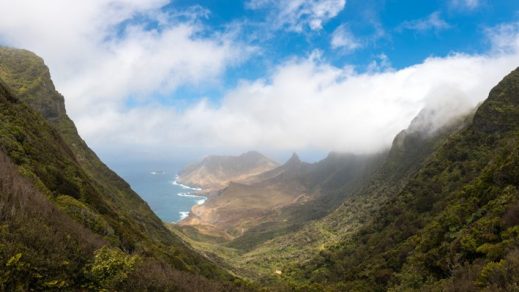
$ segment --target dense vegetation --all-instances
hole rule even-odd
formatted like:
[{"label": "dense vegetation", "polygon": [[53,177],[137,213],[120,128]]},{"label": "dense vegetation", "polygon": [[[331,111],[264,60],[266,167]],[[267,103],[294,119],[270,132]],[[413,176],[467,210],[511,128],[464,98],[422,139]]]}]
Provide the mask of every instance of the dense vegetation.
[{"label": "dense vegetation", "polygon": [[[389,152],[367,158],[335,154],[310,167],[299,161],[296,171],[265,178],[262,182],[295,183],[315,195],[310,201],[279,210],[272,221],[261,223],[229,242],[196,232],[193,228],[166,227],[124,181],[104,165],[80,138],[71,120],[67,117],[62,96],[56,92],[42,60],[30,52],[0,48],[0,290],[176,290],[231,291],[244,286],[225,270],[259,282],[269,290],[334,291],[518,291],[519,285],[519,69],[513,72],[491,91],[488,99],[470,116],[451,123],[433,134],[425,134],[412,125],[396,137]],[[186,245],[186,240],[205,255],[199,254]]]},{"label": "dense vegetation", "polygon": [[154,259],[134,253],[130,255],[115,247],[110,247],[105,240],[64,214],[39,191],[35,188],[30,180],[20,175],[17,168],[4,153],[0,151],[0,261],[2,265],[0,272],[0,291],[52,290],[67,290],[81,288],[92,290],[108,289],[145,291],[146,289],[155,290],[214,290],[219,291],[232,288],[185,272],[177,271]]},{"label": "dense vegetation", "polygon": [[[467,125],[472,115],[453,121],[434,133],[424,134],[418,131],[419,127],[414,120],[410,126],[396,137],[389,152],[372,156],[369,164],[365,164],[367,158],[332,153],[324,160],[316,164],[309,176],[305,176],[308,185],[323,192],[321,196],[307,204],[285,209],[280,215],[288,219],[275,223],[268,222],[250,230],[242,236],[227,244],[202,237],[190,230],[182,230],[187,239],[198,249],[224,259],[236,273],[272,286],[285,285],[298,287],[304,277],[300,273],[301,267],[322,251],[348,239],[363,226],[372,220],[374,214],[383,203],[403,189],[407,182],[423,164],[427,157],[444,142],[447,137]],[[352,170],[363,167],[362,179],[354,179],[359,175]],[[339,207],[335,209],[329,204],[343,199]],[[312,217],[319,218],[326,212],[330,213],[322,219],[310,221]],[[282,276],[275,274],[275,270],[282,272]]]},{"label": "dense vegetation", "polygon": [[[335,189],[346,194],[341,205],[324,218],[304,224],[301,229],[283,235],[277,234],[270,240],[247,248],[206,241],[202,238],[190,238],[193,246],[223,260],[237,273],[278,289],[310,291],[473,291],[477,290],[496,291],[516,291],[519,287],[519,153],[519,70],[515,70],[491,91],[489,98],[473,113],[449,124],[431,135],[419,131],[415,120],[408,129],[397,136],[390,151],[369,177],[361,181],[357,191],[344,187]],[[277,229],[264,224],[257,237]],[[239,242],[246,247],[251,246],[246,242]]]},{"label": "dense vegetation", "polygon": [[62,97],[54,89],[47,69],[40,58],[27,51],[0,48],[0,151],[3,171],[0,187],[1,226],[0,277],[0,290],[16,288],[21,290],[75,287],[121,289],[127,285],[144,289],[185,289],[196,287],[212,290],[225,289],[221,281],[231,281],[232,277],[207,259],[193,251],[169,231],[142,200],[130,188],[125,182],[103,164],[79,137],[73,124],[66,115]]},{"label": "dense vegetation", "polygon": [[470,126],[447,140],[398,194],[383,204],[374,216],[374,220],[362,228],[352,237],[321,253],[312,263],[303,267],[301,277],[325,286],[341,290],[383,291],[389,288],[396,291],[409,290],[443,290],[462,291],[483,289],[512,291],[519,288],[519,136],[519,70],[515,70],[491,91],[489,98],[477,111]]}]

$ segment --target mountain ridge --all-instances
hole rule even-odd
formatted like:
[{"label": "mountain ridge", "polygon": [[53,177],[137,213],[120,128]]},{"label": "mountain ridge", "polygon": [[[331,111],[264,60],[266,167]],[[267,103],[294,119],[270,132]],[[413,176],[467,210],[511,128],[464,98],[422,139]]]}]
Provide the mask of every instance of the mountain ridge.
[{"label": "mountain ridge", "polygon": [[[294,270],[299,270],[324,248],[331,247],[342,239],[352,235],[371,218],[371,213],[375,211],[395,193],[402,189],[408,180],[419,168],[430,154],[443,143],[445,138],[464,128],[472,117],[469,115],[426,135],[412,130],[412,123],[397,135],[390,150],[372,157],[373,161],[367,164],[363,162],[365,158],[350,154],[344,154],[331,152],[326,158],[313,165],[319,175],[305,177],[311,185],[317,185],[325,192],[335,191],[344,195],[336,196],[331,194],[323,196],[323,200],[335,198],[340,201],[340,205],[333,209],[334,204],[324,204],[322,214],[313,218],[297,228],[263,224],[253,228],[224,246],[231,248],[224,253],[219,253],[222,243],[217,243],[216,254],[221,256],[233,266],[239,274],[274,287],[288,283],[296,283],[303,277],[299,274],[295,277],[291,276]],[[346,165],[357,165],[353,168],[367,167],[361,174],[366,177],[362,180],[351,179],[351,169]],[[295,212],[294,220],[301,220],[299,213],[313,213],[312,209],[306,209],[299,206]],[[199,249],[203,250],[208,247],[191,240],[198,237],[190,230],[191,243]],[[277,277],[274,271],[280,271],[284,274],[282,278]],[[344,186],[344,177],[350,179]],[[235,252],[240,255],[229,256]],[[290,286],[285,289],[294,289]],[[320,287],[320,291],[326,287]],[[328,169],[324,171],[318,169]]]},{"label": "mountain ridge", "polygon": [[[339,163],[327,163],[326,159],[320,162],[312,164],[301,161],[295,152],[283,165],[250,178],[242,182],[232,184],[211,197],[202,205],[194,206],[189,216],[179,224],[184,227],[194,228],[206,236],[212,236],[221,237],[230,242],[228,244],[233,247],[249,249],[258,244],[284,232],[293,231],[303,226],[305,222],[324,216],[328,210],[339,203],[343,194],[339,192],[332,193],[333,184],[346,185],[351,184],[351,189],[345,190],[346,194],[352,192],[361,176],[370,173],[370,165],[375,164],[378,156],[362,156],[334,154],[338,159]],[[192,234],[191,228],[188,233]]]},{"label": "mountain ridge", "polygon": [[305,268],[306,278],[315,283],[336,289],[353,290],[423,290],[472,291],[479,290],[510,291],[519,280],[516,276],[519,269],[519,240],[517,229],[518,222],[512,214],[517,213],[519,201],[519,157],[517,148],[519,137],[519,70],[515,69],[490,91],[488,99],[480,105],[468,126],[448,138],[427,160],[401,191],[394,194],[376,213],[373,220],[351,237],[343,240],[318,256]]},{"label": "mountain ridge", "polygon": [[270,159],[256,151],[250,151],[237,156],[221,156],[213,155],[206,157],[199,162],[189,165],[178,173],[177,182],[187,185],[203,188],[203,192],[210,195],[214,192],[218,191],[226,187],[229,183],[245,181],[249,178],[277,167],[278,163]]},{"label": "mountain ridge", "polygon": [[[490,91],[489,96],[474,112],[441,123],[439,128],[427,118],[441,113],[425,109],[394,140],[389,150],[372,155],[332,153],[317,163],[305,163],[295,154],[283,164],[236,181],[228,180],[223,188],[213,193],[206,203],[193,209],[193,216],[182,224],[165,226],[128,184],[103,164],[81,138],[66,113],[63,98],[55,89],[42,59],[27,51],[0,48],[0,210],[0,290],[160,290],[232,291],[238,290],[310,291],[515,291],[519,284],[519,111],[519,68],[510,73]],[[238,156],[254,164],[263,157],[254,151]],[[220,168],[222,156],[205,162],[212,170]],[[242,168],[229,167],[236,176]]]}]

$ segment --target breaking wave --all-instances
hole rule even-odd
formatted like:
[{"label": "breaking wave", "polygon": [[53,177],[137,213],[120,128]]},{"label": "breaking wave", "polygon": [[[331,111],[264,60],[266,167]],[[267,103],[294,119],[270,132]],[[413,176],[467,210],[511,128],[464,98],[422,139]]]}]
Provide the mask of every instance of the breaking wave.
[{"label": "breaking wave", "polygon": [[188,217],[190,212],[188,211],[181,211],[179,212],[180,216],[180,220],[182,220]]},{"label": "breaking wave", "polygon": [[174,180],[172,183],[172,184],[180,187],[187,190],[198,191],[202,191],[202,189],[201,188],[191,187],[177,182],[177,180]]}]

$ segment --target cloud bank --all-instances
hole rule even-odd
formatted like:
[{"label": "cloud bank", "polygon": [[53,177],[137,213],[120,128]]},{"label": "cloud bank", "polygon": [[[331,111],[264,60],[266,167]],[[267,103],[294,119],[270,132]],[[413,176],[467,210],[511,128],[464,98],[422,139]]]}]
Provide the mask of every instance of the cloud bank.
[{"label": "cloud bank", "polygon": [[186,84],[195,85],[210,82],[217,82],[222,73],[229,67],[244,60],[254,49],[235,41],[232,34],[224,32],[209,34],[197,20],[208,12],[197,7],[183,11],[164,12],[161,8],[170,2],[166,0],[92,0],[72,3],[66,0],[54,0],[42,1],[20,0],[14,1],[0,0],[0,10],[7,12],[0,19],[0,43],[32,50],[44,58],[51,70],[53,78],[59,89],[67,98],[67,107],[73,117],[77,117],[79,124],[85,111],[93,113],[116,108],[129,97],[147,98],[154,93],[165,93]]},{"label": "cloud bank", "polygon": [[[491,47],[488,52],[476,55],[458,54],[428,58],[419,64],[396,70],[391,67],[387,56],[381,54],[367,72],[358,72],[351,66],[338,67],[331,64],[317,51],[305,57],[290,59],[276,66],[267,76],[254,80],[242,80],[236,87],[228,89],[220,101],[200,99],[181,109],[153,100],[158,93],[165,95],[182,86],[200,86],[220,81],[225,71],[250,56],[254,49],[240,43],[232,34],[224,32],[210,32],[197,20],[208,12],[198,9],[166,13],[161,9],[168,1],[93,0],[74,3],[64,0],[34,1],[22,0],[14,1],[0,0],[0,10],[7,11],[0,20],[0,42],[32,50],[44,57],[49,65],[58,89],[65,95],[68,110],[83,137],[97,150],[116,147],[123,149],[160,149],[165,152],[178,147],[197,148],[274,149],[296,151],[309,149],[343,151],[362,153],[376,151],[388,146],[399,131],[407,127],[413,118],[425,107],[431,106],[448,110],[443,116],[449,117],[469,110],[487,97],[490,89],[505,75],[519,64],[519,26],[513,23],[487,30]],[[258,6],[263,2],[278,6],[289,14],[286,25],[296,28],[306,25],[316,29],[343,8],[345,1],[290,1],[294,6],[286,7],[267,0],[256,0]],[[148,101],[138,106],[128,106],[129,101],[136,98]],[[327,2],[330,6],[318,6]]]},{"label": "cloud bank", "polygon": [[[325,63],[314,56],[304,59],[295,59],[279,66],[269,78],[244,82],[228,93],[218,106],[214,106],[206,101],[200,101],[184,112],[158,107],[125,111],[107,111],[101,115],[93,115],[82,120],[83,132],[98,143],[157,144],[170,145],[179,144],[192,147],[231,147],[245,149],[258,149],[272,148],[285,150],[318,149],[362,153],[376,151],[388,146],[399,131],[406,128],[414,117],[425,107],[431,106],[447,111],[438,117],[452,117],[467,112],[487,97],[489,90],[519,62],[519,53],[511,54],[494,54],[476,56],[457,54],[442,58],[430,58],[420,64],[399,70],[359,74],[351,68],[338,68]],[[439,118],[436,126],[447,120]],[[105,125],[116,125],[107,130]]]}]

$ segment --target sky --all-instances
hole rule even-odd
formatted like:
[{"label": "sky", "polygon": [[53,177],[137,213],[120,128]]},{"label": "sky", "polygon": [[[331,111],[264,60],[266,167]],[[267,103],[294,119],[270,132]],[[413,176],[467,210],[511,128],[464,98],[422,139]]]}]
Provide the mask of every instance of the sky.
[{"label": "sky", "polygon": [[368,153],[380,151],[390,146],[395,135],[406,127],[423,108],[433,109],[432,121],[438,128],[450,118],[467,112],[485,99],[490,89],[509,72],[519,66],[519,1],[507,0],[279,0],[99,0],[81,1],[59,0],[0,0],[0,45],[29,49],[44,58],[57,88],[65,97],[67,111],[76,124],[81,135],[101,157],[114,160],[138,157],[142,159],[189,159],[210,154],[236,154],[250,150],[258,150],[280,159],[296,151],[309,160],[315,160],[330,151]]}]

